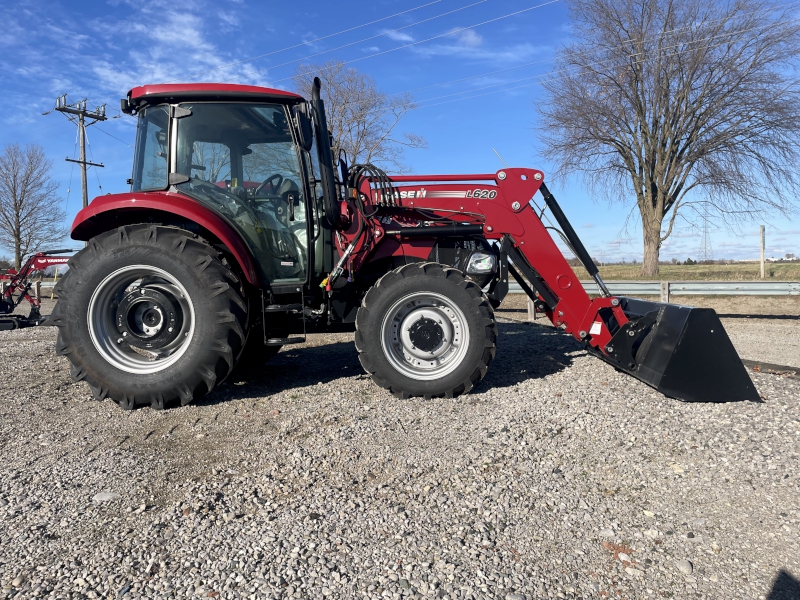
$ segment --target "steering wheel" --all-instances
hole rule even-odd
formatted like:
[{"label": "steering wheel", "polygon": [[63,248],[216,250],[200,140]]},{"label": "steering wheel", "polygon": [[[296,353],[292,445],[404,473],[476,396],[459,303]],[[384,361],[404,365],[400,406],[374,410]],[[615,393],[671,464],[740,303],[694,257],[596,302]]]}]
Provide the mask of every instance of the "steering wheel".
[{"label": "steering wheel", "polygon": [[[270,184],[273,190],[280,187],[284,180],[284,178],[280,173],[275,173],[263,181],[254,191],[254,195],[258,195],[261,190],[268,184]],[[271,183],[272,181],[277,179],[277,183]]]}]

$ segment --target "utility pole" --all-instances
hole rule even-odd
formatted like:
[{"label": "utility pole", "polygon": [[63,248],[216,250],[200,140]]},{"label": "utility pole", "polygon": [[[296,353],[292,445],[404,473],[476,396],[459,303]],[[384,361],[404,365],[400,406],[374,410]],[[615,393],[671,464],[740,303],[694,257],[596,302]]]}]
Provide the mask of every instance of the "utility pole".
[{"label": "utility pole", "polygon": [[760,273],[761,279],[765,279],[765,227],[763,224],[760,228]]},{"label": "utility pole", "polygon": [[[102,163],[89,162],[86,158],[86,128],[97,122],[106,121],[105,110],[105,104],[92,111],[87,111],[87,98],[72,104],[67,104],[66,100],[67,94],[57,97],[55,109],[66,115],[69,120],[77,124],[79,132],[80,160],[65,158],[66,161],[80,164],[81,168],[82,196],[82,208],[88,207],[87,167],[91,166],[104,168]],[[86,119],[92,120],[87,124]]]}]

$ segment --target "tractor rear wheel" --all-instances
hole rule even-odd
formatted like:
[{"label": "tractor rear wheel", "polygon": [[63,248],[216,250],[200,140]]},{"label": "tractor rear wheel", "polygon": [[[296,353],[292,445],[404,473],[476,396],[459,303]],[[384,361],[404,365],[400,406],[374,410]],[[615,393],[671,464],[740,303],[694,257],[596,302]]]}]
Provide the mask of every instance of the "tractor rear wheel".
[{"label": "tractor rear wheel", "polygon": [[400,397],[423,396],[427,398],[439,396],[452,397],[469,392],[485,375],[496,350],[497,328],[491,306],[479,287],[458,270],[435,263],[416,263],[403,266],[384,275],[367,293],[357,314],[355,342],[361,364],[376,383]]},{"label": "tractor rear wheel", "polygon": [[69,269],[56,287],[59,300],[49,321],[59,329],[57,352],[69,358],[73,381],[86,381],[96,399],[111,398],[126,410],[148,405],[158,409],[187,404],[209,392],[230,373],[243,347],[247,325],[247,308],[239,279],[221,258],[218,252],[202,240],[183,230],[149,225],[124,226],[94,238],[69,261]]}]

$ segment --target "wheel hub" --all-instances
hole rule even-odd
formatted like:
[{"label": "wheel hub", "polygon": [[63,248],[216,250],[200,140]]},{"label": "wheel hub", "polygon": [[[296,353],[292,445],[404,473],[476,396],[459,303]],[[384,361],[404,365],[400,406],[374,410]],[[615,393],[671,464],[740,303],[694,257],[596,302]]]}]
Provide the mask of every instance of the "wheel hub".
[{"label": "wheel hub", "polygon": [[439,346],[444,338],[444,332],[439,322],[427,317],[422,317],[411,325],[408,336],[412,344],[423,351],[427,352],[431,352]]},{"label": "wheel hub", "polygon": [[400,373],[418,380],[432,380],[445,376],[457,368],[467,350],[469,342],[469,332],[463,312],[447,297],[433,293],[421,292],[400,299],[388,310],[382,325],[382,344],[386,357]]},{"label": "wheel hub", "polygon": [[159,349],[171,343],[178,335],[181,324],[181,313],[179,304],[157,289],[141,287],[128,292],[119,303],[116,312],[116,321],[117,329],[124,341],[132,346],[148,350]]}]

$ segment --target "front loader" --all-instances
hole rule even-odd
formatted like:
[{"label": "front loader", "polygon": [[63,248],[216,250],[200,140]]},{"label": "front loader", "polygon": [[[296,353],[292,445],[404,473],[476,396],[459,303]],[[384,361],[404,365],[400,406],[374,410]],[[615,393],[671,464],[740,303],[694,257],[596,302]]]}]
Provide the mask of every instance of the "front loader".
[{"label": "front loader", "polygon": [[[70,249],[57,249],[38,252],[29,256],[18,271],[14,269],[8,269],[6,273],[0,273],[0,282],[5,283],[0,299],[0,331],[16,329],[41,325],[47,320],[40,314],[41,301],[39,297],[30,295],[34,283],[32,279],[35,273],[43,271],[49,267],[68,263],[69,257],[54,255],[74,252]],[[30,306],[30,313],[26,316],[13,314],[25,300]]]},{"label": "front loader", "polygon": [[[345,157],[334,159],[318,79],[310,101],[292,93],[261,87],[220,84],[169,84],[134,87],[122,101],[122,111],[139,118],[130,193],[100,196],[76,216],[71,236],[88,244],[70,260],[70,269],[57,286],[59,301],[49,322],[59,327],[57,351],[70,359],[73,379],[86,381],[97,399],[109,397],[125,408],[148,405],[158,409],[187,403],[209,392],[233,372],[259,366],[286,345],[304,342],[307,331],[354,330],[359,359],[376,383],[398,396],[451,397],[469,392],[484,377],[495,353],[498,332],[493,311],[508,293],[508,276],[514,277],[555,326],[582,342],[589,352],[672,397],[690,401],[759,400],[754,387],[714,311],[612,296],[538,169],[508,168],[494,173],[447,175],[389,175],[373,165],[347,165]],[[601,297],[590,299],[533,207],[537,194],[559,225],[561,234],[602,290]]]}]

